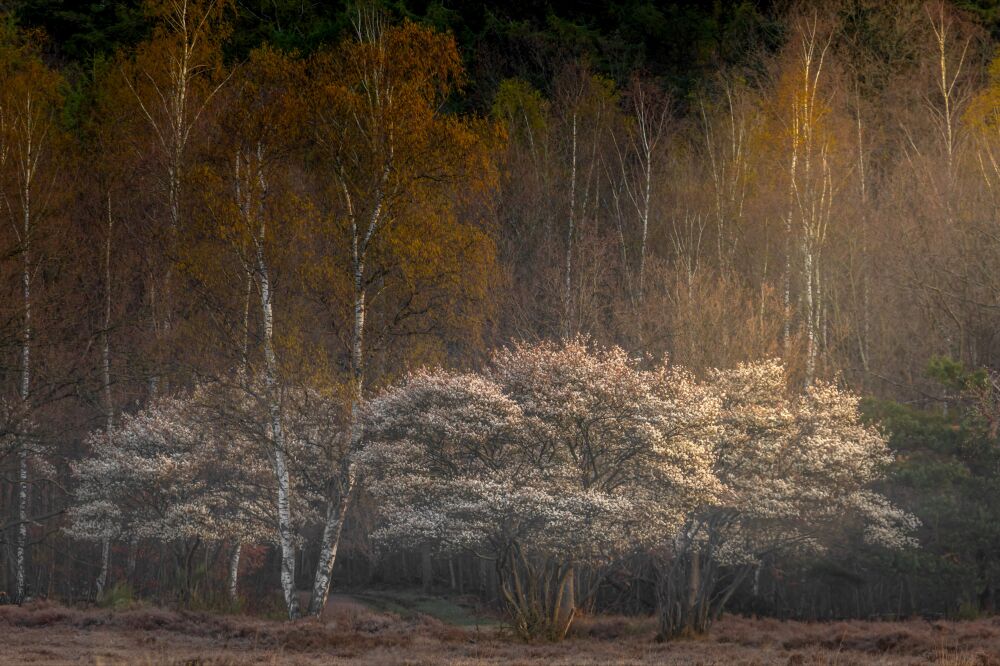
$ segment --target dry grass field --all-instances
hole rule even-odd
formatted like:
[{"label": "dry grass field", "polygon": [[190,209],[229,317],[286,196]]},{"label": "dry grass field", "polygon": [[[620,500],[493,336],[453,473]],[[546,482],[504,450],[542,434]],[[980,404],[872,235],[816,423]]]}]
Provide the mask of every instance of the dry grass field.
[{"label": "dry grass field", "polygon": [[324,619],[291,623],[250,617],[167,610],[141,606],[123,610],[79,609],[43,602],[23,607],[0,607],[0,664],[171,664],[182,665],[289,664],[543,664],[547,666],[587,664],[724,664],[728,666],[759,664],[923,664],[1000,666],[1000,618],[961,622],[934,621],[807,623],[725,617],[708,638],[659,644],[653,640],[653,622],[628,618],[581,618],[568,641],[558,644],[523,644],[494,627],[458,626],[424,614],[403,614],[377,610],[368,604],[342,597],[332,605]]}]

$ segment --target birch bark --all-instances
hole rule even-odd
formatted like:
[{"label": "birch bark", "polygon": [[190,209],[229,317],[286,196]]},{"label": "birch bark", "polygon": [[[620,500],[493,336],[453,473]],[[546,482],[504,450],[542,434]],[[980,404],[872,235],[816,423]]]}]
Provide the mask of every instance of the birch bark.
[{"label": "birch bark", "polygon": [[[23,313],[21,336],[21,369],[19,387],[19,396],[28,414],[31,393],[33,328],[32,323],[33,305],[32,296],[33,246],[34,234],[33,185],[41,155],[41,150],[45,135],[45,127],[41,126],[32,97],[29,93],[24,101],[24,107],[18,111],[16,126],[20,131],[17,163],[21,200],[21,214],[19,238],[21,244]],[[17,498],[17,513],[18,523],[15,542],[15,594],[17,599],[23,599],[26,593],[26,563],[29,490],[29,478],[28,467],[30,443],[24,436],[18,447]]]},{"label": "birch bark", "polygon": [[276,495],[279,541],[281,556],[281,584],[290,620],[299,616],[298,599],[295,588],[295,547],[291,514],[290,479],[285,450],[285,434],[282,420],[278,362],[274,344],[274,321],[270,273],[265,251],[266,221],[263,209],[267,185],[262,166],[263,146],[257,145],[256,175],[258,194],[255,246],[257,280],[261,296],[261,321],[265,367],[264,378],[270,419],[269,428],[277,490]]},{"label": "birch bark", "polygon": [[232,550],[229,560],[228,583],[228,592],[230,599],[234,602],[238,600],[238,581],[239,567],[241,556],[242,544],[237,540]]}]

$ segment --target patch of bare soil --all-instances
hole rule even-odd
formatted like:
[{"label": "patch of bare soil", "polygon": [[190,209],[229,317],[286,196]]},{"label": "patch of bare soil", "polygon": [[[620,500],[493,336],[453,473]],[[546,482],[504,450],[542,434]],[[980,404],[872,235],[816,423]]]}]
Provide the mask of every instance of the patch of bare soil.
[{"label": "patch of bare soil", "polygon": [[613,617],[582,618],[564,643],[525,644],[501,632],[454,627],[424,615],[409,619],[375,611],[347,597],[338,597],[323,618],[290,622],[143,607],[122,611],[70,608],[43,602],[21,607],[0,607],[0,664],[130,664],[212,666],[243,664],[403,664],[412,665],[544,664],[548,666],[606,664],[765,665],[849,664],[975,666],[1000,666],[1000,618],[963,622],[861,622],[808,623],[725,617],[707,638],[661,644],[654,642],[654,626],[651,620]]}]

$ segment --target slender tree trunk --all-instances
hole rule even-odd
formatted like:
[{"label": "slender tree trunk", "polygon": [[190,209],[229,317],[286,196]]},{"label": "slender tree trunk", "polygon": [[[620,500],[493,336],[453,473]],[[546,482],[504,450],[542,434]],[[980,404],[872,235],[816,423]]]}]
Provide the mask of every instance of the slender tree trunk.
[{"label": "slender tree trunk", "polygon": [[802,244],[803,259],[804,263],[803,270],[803,275],[805,282],[803,289],[803,295],[805,302],[806,330],[807,340],[806,371],[805,381],[807,386],[812,384],[815,373],[817,350],[817,319],[814,289],[814,276],[813,255],[808,242],[804,236]]},{"label": "slender tree trunk", "polygon": [[135,579],[138,549],[139,544],[138,539],[133,535],[129,540],[126,567],[126,578],[131,585]]},{"label": "slender tree trunk", "polygon": [[295,556],[290,501],[290,479],[285,456],[285,443],[279,394],[277,361],[273,341],[273,317],[270,286],[266,264],[263,258],[263,249],[258,246],[258,277],[260,281],[265,364],[265,381],[270,413],[270,434],[273,451],[273,461],[277,484],[277,508],[279,540],[281,555],[281,582],[290,620],[299,616],[298,600],[295,589]]},{"label": "slender tree trunk", "polygon": [[366,291],[363,284],[364,266],[360,262],[356,264],[353,277],[355,293],[354,302],[354,315],[351,353],[352,375],[352,440],[355,436],[357,411],[362,398],[364,377],[363,371],[364,355],[364,330],[366,314]]},{"label": "slender tree trunk", "polygon": [[187,551],[184,557],[182,571],[184,577],[183,594],[185,603],[189,604],[193,597],[193,585],[194,557],[201,544],[201,537],[195,537],[193,544]]},{"label": "slender tree trunk", "polygon": [[[644,294],[644,281],[646,253],[651,202],[652,163],[653,155],[652,148],[649,144],[651,139],[644,135],[645,177],[642,216],[642,230],[639,257],[638,280],[638,299],[641,304]],[[642,131],[646,132],[645,126]],[[641,119],[644,124],[645,119]]]},{"label": "slender tree trunk", "polygon": [[[382,195],[378,194],[363,240],[360,235],[349,191],[344,184],[343,189],[351,225],[352,237],[352,277],[354,293],[353,322],[351,349],[351,451],[357,450],[361,440],[360,411],[364,388],[364,335],[366,314],[365,257],[368,245],[379,228],[382,211]],[[335,503],[332,496],[328,501],[327,512],[308,613],[317,616],[321,614],[326,605],[344,521],[350,506],[355,484],[355,469],[347,462],[339,500]],[[388,176],[388,171],[383,171],[383,183]]]},{"label": "slender tree trunk", "polygon": [[[246,272],[245,277],[242,325],[242,336],[240,352],[240,379],[245,389],[249,376],[250,324],[252,294],[254,274],[253,261],[250,257],[254,255],[252,246],[247,256],[241,257],[244,262]],[[243,185],[244,173],[241,149],[237,148],[234,161],[235,173],[234,183],[237,205],[249,231],[253,228],[250,196],[251,188]],[[258,147],[258,155],[262,157],[262,148]],[[267,185],[261,176],[261,185]],[[262,218],[264,210],[259,210]]]},{"label": "slender tree trunk", "polygon": [[17,530],[15,570],[15,591],[18,601],[23,600],[26,594],[26,559],[28,504],[28,461],[27,451],[23,445],[18,455],[19,464],[18,469],[18,518],[19,522]]},{"label": "slender tree trunk", "polygon": [[342,489],[342,495],[336,509],[332,503],[328,506],[327,517],[322,538],[320,555],[318,559],[312,594],[310,601],[309,614],[316,616],[321,615],[326,605],[332,578],[332,572],[335,564],[344,522],[351,502],[355,483],[353,469],[348,469],[347,474],[347,482],[346,487]]},{"label": "slender tree trunk", "polygon": [[244,292],[244,308],[242,326],[242,334],[240,366],[241,381],[247,382],[249,378],[249,357],[250,315],[250,306],[252,293],[253,279],[252,270],[247,270]]},{"label": "slender tree trunk", "polygon": [[[110,336],[112,305],[111,261],[112,251],[113,218],[112,211],[112,198],[109,190],[106,201],[107,222],[104,252],[104,308],[101,337],[102,345],[102,389],[105,413],[105,427],[110,437],[114,424],[114,410],[111,386],[111,357]],[[110,562],[110,538],[106,536],[102,539],[101,546],[102,556],[101,569],[97,586],[97,595],[100,600],[106,586]]]},{"label": "slender tree trunk", "polygon": [[[32,145],[29,138],[27,152],[27,163],[29,167],[26,175],[22,193],[23,219],[23,262],[22,281],[24,314],[22,334],[20,398],[27,413],[30,396],[31,366],[32,320],[31,243],[32,239],[32,227],[30,190],[32,155]],[[16,539],[15,578],[15,594],[20,602],[26,595],[26,559],[28,512],[28,455],[29,443],[23,440],[18,450],[18,525]]]},{"label": "slender tree trunk", "polygon": [[569,215],[567,228],[564,279],[563,310],[563,337],[568,339],[571,333],[572,299],[572,263],[573,243],[575,231],[577,164],[577,115],[575,111],[572,118],[571,153],[571,165]]},{"label": "slender tree trunk", "polygon": [[561,588],[557,602],[556,630],[559,632],[557,638],[561,639],[564,638],[570,627],[576,614],[576,599],[575,570],[571,563],[568,565],[561,583]]},{"label": "slender tree trunk", "polygon": [[701,560],[700,555],[696,552],[691,552],[687,586],[688,599],[687,602],[689,608],[693,609],[697,606],[699,599],[699,593],[702,585],[701,570]]},{"label": "slender tree trunk", "polygon": [[862,323],[860,328],[859,353],[864,373],[863,381],[867,383],[869,373],[870,295],[868,247],[868,211],[867,190],[864,154],[863,129],[860,101],[860,94],[858,91],[857,100],[857,118],[858,166],[861,212],[861,270],[862,290],[861,315]]},{"label": "slender tree trunk", "polygon": [[[168,213],[169,217],[168,240],[168,247],[171,253],[176,253],[181,222],[182,179],[185,143],[184,136],[184,116],[186,105],[187,66],[186,62],[187,54],[185,48],[185,57],[180,76],[177,78],[176,101],[172,110],[174,131],[168,169]],[[162,325],[165,339],[169,340],[172,331],[173,285],[173,263],[168,263],[164,276],[163,293],[163,320]]]},{"label": "slender tree trunk", "polygon": [[824,297],[823,282],[822,280],[823,276],[821,258],[821,253],[817,253],[814,262],[814,279],[816,287],[816,326],[819,338],[817,352],[817,358],[819,353],[828,348],[828,319]]},{"label": "slender tree trunk", "polygon": [[110,539],[104,538],[101,543],[102,556],[101,557],[101,568],[96,583],[96,599],[99,601],[103,599],[108,579],[108,575],[110,559]]},{"label": "slender tree trunk", "polygon": [[107,196],[107,224],[104,254],[104,311],[101,340],[102,344],[102,384],[105,414],[105,426],[108,432],[112,430],[114,423],[114,411],[111,384],[111,358],[110,335],[112,308],[112,297],[111,268],[113,224],[111,192]]},{"label": "slender tree trunk", "polygon": [[653,193],[653,152],[656,141],[656,137],[651,134],[656,131],[647,126],[649,121],[646,116],[647,112],[644,108],[639,118],[640,130],[642,134],[642,149],[645,160],[645,187],[642,198],[642,239],[639,246],[639,300],[641,304],[645,291],[646,259],[646,246],[649,235],[649,211]]},{"label": "slender tree trunk", "polygon": [[[263,207],[267,188],[262,167],[263,147],[258,143],[257,150],[256,178],[260,189],[255,244],[256,268],[261,298],[261,323],[264,352],[264,376],[269,414],[269,433],[272,449],[272,457],[277,487],[276,504],[281,565],[280,578],[289,618],[294,619],[299,616],[298,598],[295,587],[295,550],[291,511],[291,487],[286,455],[277,357],[274,345],[274,320],[269,268],[265,257],[266,225]],[[250,208],[241,201],[241,206],[250,226]]]},{"label": "slender tree trunk", "polygon": [[791,304],[791,285],[793,234],[793,221],[795,181],[798,161],[797,148],[798,137],[792,138],[794,142],[789,173],[790,176],[788,210],[784,225],[785,229],[784,247],[785,253],[785,263],[783,277],[783,343],[784,351],[787,357],[790,350],[792,309]]},{"label": "slender tree trunk", "polygon": [[230,556],[228,566],[228,593],[230,598],[234,603],[238,601],[238,584],[239,568],[241,557],[242,543],[237,541],[233,547]]}]

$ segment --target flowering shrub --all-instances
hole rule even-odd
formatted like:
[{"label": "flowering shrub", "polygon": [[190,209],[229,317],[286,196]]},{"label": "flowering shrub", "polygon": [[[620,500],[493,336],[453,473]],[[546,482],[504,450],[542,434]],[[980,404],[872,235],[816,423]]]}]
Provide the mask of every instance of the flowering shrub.
[{"label": "flowering shrub", "polygon": [[[590,350],[582,340],[560,344],[518,345],[495,354],[488,368],[480,375],[424,369],[369,402],[365,416],[366,444],[359,458],[368,473],[369,489],[382,507],[382,522],[373,537],[383,544],[472,550],[496,560],[503,594],[517,630],[525,636],[563,637],[573,617],[573,566],[600,565],[634,548],[648,548],[659,554],[661,626],[663,635],[704,630],[761,555],[783,548],[820,548],[831,534],[855,521],[865,526],[870,539],[892,547],[906,546],[914,520],[868,489],[891,458],[880,431],[860,423],[857,398],[829,384],[818,384],[799,395],[788,395],[782,366],[773,360],[711,373],[704,382],[664,362],[647,370],[620,349]],[[721,589],[719,576],[723,566],[731,572]]]},{"label": "flowering shrub", "polygon": [[[661,546],[661,578],[658,591],[662,637],[703,632],[720,614],[727,600],[765,555],[788,549],[819,550],[855,524],[865,530],[868,540],[896,549],[913,544],[908,535],[917,521],[869,489],[892,459],[884,437],[878,429],[861,423],[857,397],[827,383],[816,383],[798,395],[787,392],[784,368],[778,361],[770,360],[712,372],[705,383],[718,400],[714,435],[706,440],[713,461],[712,474],[720,488],[711,500],[687,513],[682,528]],[[726,580],[720,581],[721,567],[727,568]]]},{"label": "flowering shrub", "polygon": [[486,373],[475,375],[435,370],[415,373],[401,386],[383,393],[368,404],[365,427],[367,444],[362,455],[372,492],[385,510],[375,540],[395,544],[431,544],[442,550],[472,549],[496,560],[502,590],[517,630],[526,636],[545,635],[556,638],[563,636],[573,618],[573,565],[605,562],[625,550],[677,528],[687,508],[708,500],[715,490],[703,436],[711,430],[712,399],[687,374],[662,367],[645,372],[620,349],[591,353],[581,341],[564,345],[522,345],[497,353]]},{"label": "flowering shrub", "polygon": [[[161,398],[137,414],[123,415],[114,429],[97,431],[88,436],[90,455],[72,466],[76,482],[67,531],[76,538],[97,541],[156,539],[186,550],[201,542],[274,543],[277,539],[276,497],[277,492],[263,391],[254,392],[252,384],[239,388],[203,385],[184,395]],[[322,503],[320,483],[331,443],[340,433],[329,400],[311,390],[288,391],[284,401],[284,417],[288,434],[284,442],[285,453],[294,471],[291,497],[297,529],[316,519]]]}]

